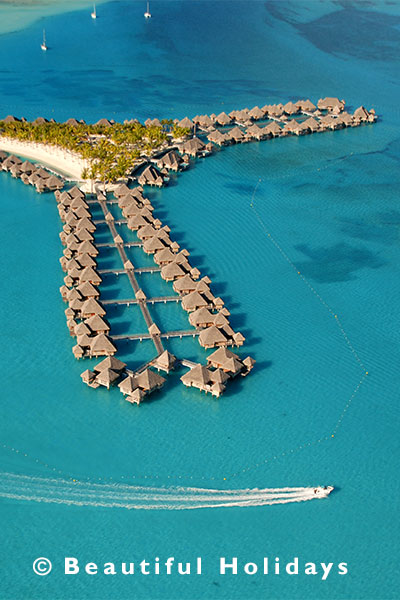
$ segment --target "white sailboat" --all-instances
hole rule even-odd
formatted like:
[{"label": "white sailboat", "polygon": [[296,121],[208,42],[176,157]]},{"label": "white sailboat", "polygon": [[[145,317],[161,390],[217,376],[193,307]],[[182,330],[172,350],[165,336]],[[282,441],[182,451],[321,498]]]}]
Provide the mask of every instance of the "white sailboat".
[{"label": "white sailboat", "polygon": [[92,19],[96,19],[97,17],[96,9],[96,5],[94,3],[93,8],[93,12],[91,13],[91,17]]},{"label": "white sailboat", "polygon": [[48,48],[46,44],[45,30],[43,30],[43,40],[41,45],[41,49],[44,51],[47,51]]},{"label": "white sailboat", "polygon": [[147,2],[147,9],[145,13],[144,12],[144,16],[146,19],[151,18],[152,15],[151,14],[149,10],[149,2]]}]

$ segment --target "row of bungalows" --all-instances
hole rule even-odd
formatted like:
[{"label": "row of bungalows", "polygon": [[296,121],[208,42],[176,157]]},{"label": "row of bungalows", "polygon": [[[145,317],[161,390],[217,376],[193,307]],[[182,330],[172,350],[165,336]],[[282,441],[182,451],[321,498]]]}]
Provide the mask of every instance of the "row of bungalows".
[{"label": "row of bungalows", "polygon": [[64,187],[64,183],[62,179],[52,174],[44,168],[32,163],[27,160],[23,161],[18,156],[1,151],[0,154],[0,166],[3,171],[7,171],[15,178],[20,178],[23,183],[35,186],[37,191],[40,193],[48,191],[53,191],[60,190]]},{"label": "row of bungalows", "polygon": [[181,377],[182,383],[188,387],[194,387],[218,397],[225,391],[227,382],[238,375],[246,376],[252,369],[255,363],[254,359],[249,356],[242,360],[234,353],[225,348],[220,348],[207,357],[207,367],[201,364],[197,364]]},{"label": "row of bungalows", "polygon": [[98,288],[102,280],[97,270],[96,259],[98,255],[98,250],[94,243],[94,234],[96,227],[92,220],[90,211],[84,193],[75,186],[67,191],[55,193],[60,217],[64,225],[59,238],[65,247],[60,262],[62,268],[66,273],[63,286],[59,289],[63,299],[68,305],[65,313],[69,330],[72,337],[76,337],[77,343],[72,350],[75,357],[79,359],[85,356],[113,356],[117,351],[108,336],[110,327],[105,318],[106,312],[99,300],[100,294]]},{"label": "row of bungalows", "polygon": [[[245,339],[241,333],[233,331],[226,318],[229,314],[222,299],[213,295],[208,284],[212,283],[208,277],[204,277],[199,281],[200,271],[191,265],[188,259],[190,253],[185,249],[181,249],[178,243],[171,240],[169,226],[163,226],[161,221],[153,217],[153,206],[146,202],[141,188],[130,189],[123,183],[113,191],[123,214],[127,221],[127,225],[132,231],[136,231],[138,239],[143,243],[143,249],[146,254],[152,255],[157,266],[161,267],[160,275],[165,281],[173,283],[173,289],[182,297],[181,306],[189,314],[203,308],[209,309],[217,312],[207,327],[198,335],[199,343],[205,348],[211,348],[221,345],[242,345]],[[199,325],[197,329],[203,328]]]},{"label": "row of bungalows", "polygon": [[258,141],[275,137],[283,137],[291,135],[297,135],[297,136],[319,132],[357,126],[366,123],[373,123],[376,119],[375,110],[369,111],[363,107],[359,107],[352,115],[344,111],[337,114],[332,113],[313,117],[313,115],[301,122],[294,119],[288,120],[281,124],[276,121],[269,123],[265,126],[261,127],[255,123],[252,124],[245,129],[236,126],[230,130],[222,132],[218,130],[211,132],[208,136],[209,141],[220,146],[235,143],[244,143],[254,140]]}]

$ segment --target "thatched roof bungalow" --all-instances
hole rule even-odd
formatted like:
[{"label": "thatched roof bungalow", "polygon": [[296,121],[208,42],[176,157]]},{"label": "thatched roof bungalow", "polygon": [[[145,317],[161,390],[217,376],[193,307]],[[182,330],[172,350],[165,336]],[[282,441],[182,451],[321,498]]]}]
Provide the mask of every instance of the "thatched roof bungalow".
[{"label": "thatched roof bungalow", "polygon": [[90,346],[89,353],[91,357],[96,356],[111,356],[113,355],[118,351],[109,339],[105,334],[100,334],[93,338]]},{"label": "thatched roof bungalow", "polygon": [[327,110],[331,112],[335,112],[338,113],[344,110],[345,105],[345,101],[337,98],[331,97],[327,97],[322,99],[319,99],[317,105],[319,110]]},{"label": "thatched roof bungalow", "polygon": [[158,370],[162,370],[168,373],[174,368],[176,361],[176,357],[167,350],[166,350],[158,356],[154,361],[153,366]]},{"label": "thatched roof bungalow", "polygon": [[86,319],[96,315],[103,316],[107,313],[102,306],[94,298],[90,298],[84,302],[83,307],[82,305],[81,312],[82,318]]},{"label": "thatched roof bungalow", "polygon": [[145,169],[141,175],[139,176],[138,181],[141,185],[145,185],[156,186],[161,187],[164,183],[164,179],[158,170],[152,165],[148,165]]},{"label": "thatched roof bungalow", "polygon": [[199,336],[199,342],[201,346],[207,349],[216,347],[217,346],[225,346],[229,343],[227,337],[223,334],[221,330],[214,325],[202,330]]},{"label": "thatched roof bungalow", "polygon": [[192,312],[202,307],[207,307],[210,303],[202,296],[201,296],[199,292],[195,291],[185,295],[182,299],[182,308],[188,312]]}]

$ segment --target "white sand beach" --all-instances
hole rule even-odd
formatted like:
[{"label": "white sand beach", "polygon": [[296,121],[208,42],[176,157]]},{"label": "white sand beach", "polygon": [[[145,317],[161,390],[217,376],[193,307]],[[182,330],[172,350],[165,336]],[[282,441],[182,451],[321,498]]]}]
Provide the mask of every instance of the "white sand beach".
[{"label": "white sand beach", "polygon": [[54,146],[37,143],[28,142],[24,142],[6,137],[0,136],[0,149],[15,154],[19,156],[39,162],[67,178],[78,181],[82,180],[81,174],[83,169],[86,165],[86,161],[77,155],[67,150]]}]

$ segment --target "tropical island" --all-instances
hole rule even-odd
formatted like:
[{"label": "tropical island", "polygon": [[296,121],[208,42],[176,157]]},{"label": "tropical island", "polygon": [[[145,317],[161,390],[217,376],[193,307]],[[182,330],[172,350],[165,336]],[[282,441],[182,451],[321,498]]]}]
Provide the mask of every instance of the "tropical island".
[{"label": "tropical island", "polygon": [[[54,191],[63,227],[59,237],[65,248],[59,263],[66,274],[60,292],[68,307],[65,312],[69,334],[77,340],[72,350],[75,358],[106,357],[100,363],[82,373],[82,381],[92,387],[117,385],[129,402],[139,404],[146,395],[162,387],[166,379],[150,368],[167,373],[179,364],[190,369],[180,379],[185,386],[197,388],[218,397],[224,392],[229,381],[239,375],[248,376],[256,361],[251,357],[241,358],[227,346],[243,346],[245,339],[241,332],[232,330],[229,320],[230,312],[223,300],[211,293],[211,278],[189,263],[189,252],[172,239],[170,228],[154,215],[155,208],[145,194],[145,186],[163,186],[168,184],[170,171],[184,171],[198,158],[212,155],[220,146],[330,131],[376,122],[376,113],[361,106],[352,113],[346,112],[344,100],[326,97],[313,104],[309,99],[220,113],[173,120],[148,119],[143,125],[134,119],[121,124],[103,119],[92,125],[72,118],[62,124],[39,117],[33,123],[10,115],[0,122],[0,167],[27,184],[34,185],[38,192]],[[112,335],[110,323],[106,319],[107,304],[139,305],[148,330],[130,336]],[[176,301],[188,315],[191,329],[180,331],[162,331],[149,312],[149,305]],[[155,357],[134,370],[115,357],[118,340],[149,340],[154,343]],[[204,349],[213,351],[202,364],[173,356],[163,345],[163,339],[195,337]],[[99,268],[96,261],[100,245],[95,241],[96,227],[101,224],[106,224],[114,242],[105,245],[117,249],[121,262],[121,269],[107,270]],[[101,300],[99,291],[104,273],[126,273],[133,291],[130,299]],[[174,295],[147,298],[136,276],[143,272],[155,272],[172,285]],[[136,268],[128,257],[125,249],[135,245],[154,258],[155,267]],[[137,242],[123,241],[123,227],[136,232]],[[93,204],[100,206],[104,218],[96,221],[90,212]],[[65,181],[60,172],[68,176],[78,184],[64,191]],[[116,220],[108,208],[117,203],[122,217]],[[46,163],[38,166],[15,154]],[[46,166],[52,167],[56,173],[51,173]]]}]

